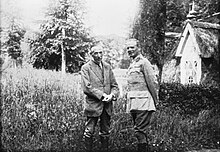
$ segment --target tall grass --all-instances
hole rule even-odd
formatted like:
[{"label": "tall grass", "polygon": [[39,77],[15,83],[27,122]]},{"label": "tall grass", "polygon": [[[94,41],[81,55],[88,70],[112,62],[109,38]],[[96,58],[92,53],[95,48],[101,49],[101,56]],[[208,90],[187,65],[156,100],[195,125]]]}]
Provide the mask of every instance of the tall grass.
[{"label": "tall grass", "polygon": [[[85,118],[83,115],[83,108],[84,96],[81,87],[79,74],[69,74],[63,75],[59,72],[32,69],[29,68],[25,69],[9,69],[3,73],[1,84],[2,92],[1,96],[2,100],[2,115],[1,119],[2,123],[2,144],[7,151],[66,151],[84,151],[84,147],[82,141],[82,137],[84,129]],[[163,109],[159,109],[155,112],[152,120],[152,124],[148,131],[149,145],[153,151],[187,151],[192,149],[211,148],[220,148],[220,120],[219,111],[214,109],[201,111],[198,116],[186,117],[168,107]],[[120,98],[114,104],[114,109],[115,113],[112,117],[112,121],[110,141],[110,147],[111,151],[135,151],[137,142],[132,127],[132,121],[129,113],[125,113],[126,98],[123,91]],[[117,70],[116,78],[121,87],[122,92],[125,86],[124,78],[120,77],[119,72]],[[98,131],[96,131],[94,145],[95,150],[99,149]]]},{"label": "tall grass", "polygon": [[61,73],[43,70],[23,69],[16,70],[14,69],[9,69],[2,77],[2,99],[3,103],[2,110],[3,110],[2,117],[3,130],[2,135],[3,146],[4,145],[6,149],[12,150],[49,149],[60,149],[60,147],[69,147],[75,150],[82,134],[84,119],[82,115],[82,108],[83,96],[80,85],[80,79],[78,75],[68,75],[62,76]]}]

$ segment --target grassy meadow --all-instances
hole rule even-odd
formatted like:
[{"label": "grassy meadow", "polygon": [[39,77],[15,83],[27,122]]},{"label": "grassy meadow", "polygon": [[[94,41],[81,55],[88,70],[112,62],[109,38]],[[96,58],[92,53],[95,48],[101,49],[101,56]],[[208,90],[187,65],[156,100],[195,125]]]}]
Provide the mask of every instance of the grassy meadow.
[{"label": "grassy meadow", "polygon": [[[72,143],[75,143],[80,140],[76,137],[80,138],[83,128],[82,124],[84,120],[82,116],[82,108],[83,96],[80,85],[80,78],[78,74],[61,76],[63,75],[57,72],[41,70],[29,69],[10,69],[3,73],[2,80],[2,95],[3,103],[2,107],[3,111],[2,115],[3,133],[2,140],[5,147],[10,150],[16,149],[17,150],[50,149],[59,149],[61,145],[70,139],[73,139]],[[77,145],[72,144],[72,148]],[[62,142],[57,140],[62,139]],[[65,135],[62,133],[66,132]]]},{"label": "grassy meadow", "polygon": [[[11,151],[84,151],[82,139],[84,128],[85,118],[83,115],[83,108],[84,96],[81,87],[79,74],[69,74],[63,75],[59,72],[42,70],[38,70],[30,68],[24,68],[22,69],[7,69],[2,74],[1,81],[2,115],[1,113],[2,133],[1,139],[4,150]],[[188,151],[194,149],[198,149],[209,148],[213,149],[220,148],[220,139],[213,135],[220,132],[216,130],[220,129],[220,117],[213,114],[213,110],[204,110],[200,112],[198,116],[194,116],[186,118],[177,112],[171,112],[169,108],[157,110],[154,114],[152,121],[152,125],[149,129],[149,145],[153,151]],[[135,138],[130,115],[125,113],[126,101],[123,90],[126,84],[124,76],[126,71],[115,70],[116,79],[120,85],[121,93],[120,98],[114,104],[114,109],[115,113],[112,117],[112,121],[110,143],[110,147],[111,151],[135,151],[137,142]],[[97,127],[94,147],[95,151],[99,149],[98,127]]]}]

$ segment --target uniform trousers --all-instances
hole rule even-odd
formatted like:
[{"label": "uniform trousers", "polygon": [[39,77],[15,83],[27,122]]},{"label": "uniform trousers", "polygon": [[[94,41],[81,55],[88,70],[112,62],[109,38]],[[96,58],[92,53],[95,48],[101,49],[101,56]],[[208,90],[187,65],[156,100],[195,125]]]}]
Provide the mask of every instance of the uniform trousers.
[{"label": "uniform trousers", "polygon": [[138,143],[147,143],[147,129],[150,124],[151,118],[154,111],[140,110],[133,110],[130,112],[133,119],[135,135],[138,141]]}]

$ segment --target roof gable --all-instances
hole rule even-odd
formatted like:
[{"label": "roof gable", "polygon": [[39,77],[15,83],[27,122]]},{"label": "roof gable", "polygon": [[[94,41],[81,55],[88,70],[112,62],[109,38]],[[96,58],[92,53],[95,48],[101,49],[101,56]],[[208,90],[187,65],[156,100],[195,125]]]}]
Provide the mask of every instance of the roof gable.
[{"label": "roof gable", "polygon": [[180,57],[182,56],[184,49],[184,48],[189,37],[191,37],[192,41],[193,45],[194,44],[196,51],[198,51],[198,54],[200,54],[199,47],[197,43],[193,28],[192,28],[191,24],[187,23],[181,36],[180,41],[178,45],[177,50],[175,56]]},{"label": "roof gable", "polygon": [[186,23],[185,27],[180,39],[175,56],[180,57],[181,57],[187,40],[189,36],[191,36],[194,46],[198,52],[198,53],[201,57],[208,58],[212,56],[217,52],[218,46],[218,36],[220,28],[220,25],[218,24],[214,24],[205,22],[189,21],[189,19]]}]

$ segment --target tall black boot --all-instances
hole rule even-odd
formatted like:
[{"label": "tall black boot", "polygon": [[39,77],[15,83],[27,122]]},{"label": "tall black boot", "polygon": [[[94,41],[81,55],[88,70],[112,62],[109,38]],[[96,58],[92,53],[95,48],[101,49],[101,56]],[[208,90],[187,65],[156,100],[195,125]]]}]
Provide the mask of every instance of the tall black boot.
[{"label": "tall black boot", "polygon": [[101,136],[100,135],[101,147],[101,151],[104,152],[108,152],[109,146],[109,137],[103,136],[105,137]]},{"label": "tall black boot", "polygon": [[147,152],[146,149],[147,144],[145,143],[139,143],[138,146],[138,152]]},{"label": "tall black boot", "polygon": [[84,141],[86,152],[92,152],[92,146],[93,142],[92,137],[88,138],[90,137],[84,137]]}]

